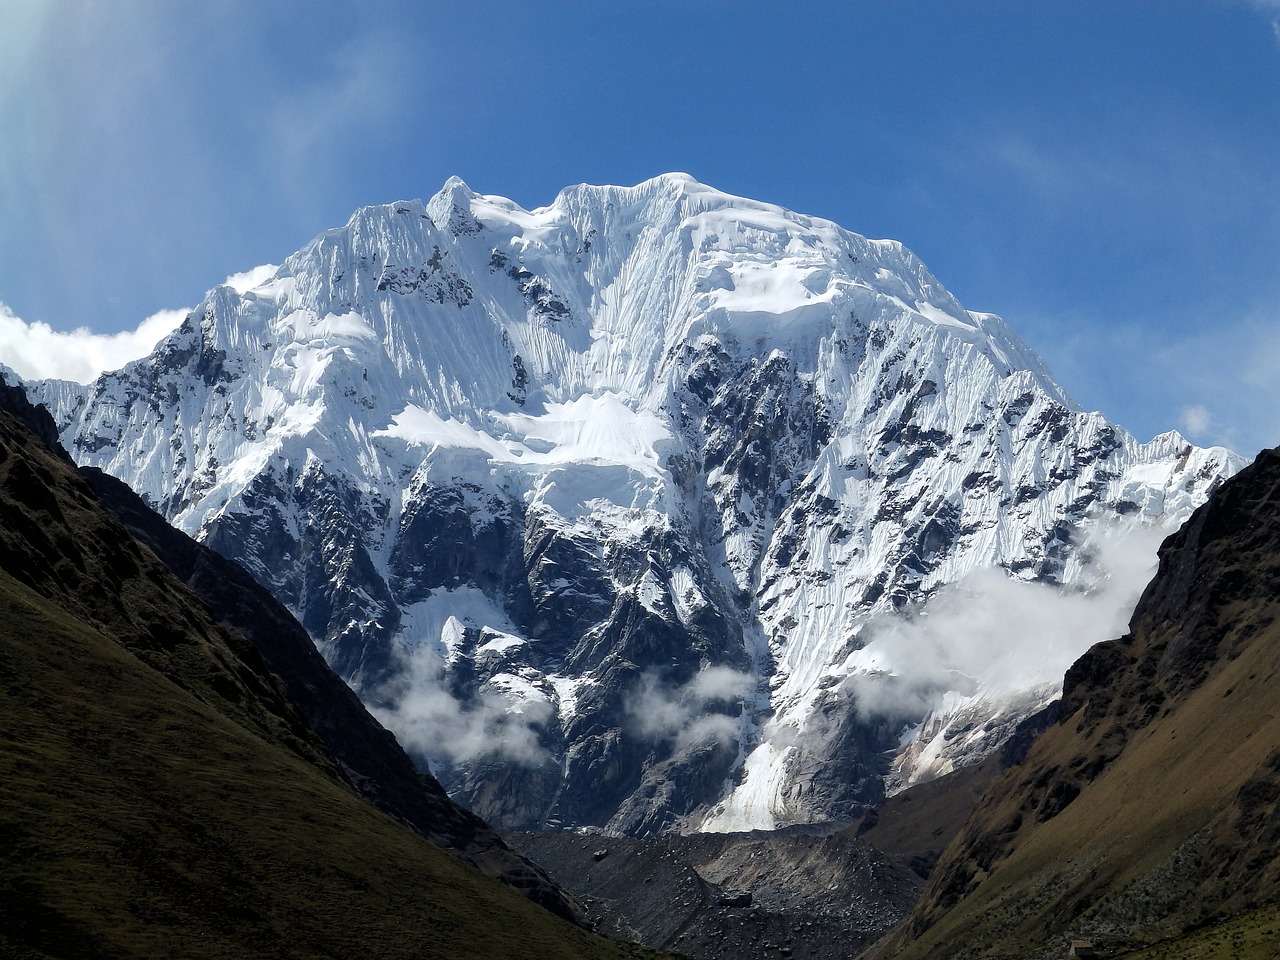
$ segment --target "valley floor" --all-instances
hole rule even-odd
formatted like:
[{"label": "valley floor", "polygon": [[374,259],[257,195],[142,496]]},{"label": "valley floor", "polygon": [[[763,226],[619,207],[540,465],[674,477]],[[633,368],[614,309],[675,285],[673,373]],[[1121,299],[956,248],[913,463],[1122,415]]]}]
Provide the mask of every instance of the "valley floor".
[{"label": "valley floor", "polygon": [[838,960],[860,953],[908,913],[923,883],[914,873],[892,862],[863,841],[847,837],[781,832],[671,835],[648,841],[575,833],[518,833],[505,836],[512,846],[541,864],[559,885],[584,901],[598,932],[686,954],[697,959],[788,956],[794,960]]}]

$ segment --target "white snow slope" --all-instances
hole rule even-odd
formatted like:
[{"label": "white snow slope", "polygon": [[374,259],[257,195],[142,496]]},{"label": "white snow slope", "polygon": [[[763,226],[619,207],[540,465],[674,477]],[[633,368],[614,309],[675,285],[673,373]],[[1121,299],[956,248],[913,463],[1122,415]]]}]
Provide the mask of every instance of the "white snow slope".
[{"label": "white snow slope", "polygon": [[[1224,449],[1196,449],[1172,432],[1144,444],[1067,398],[1032,351],[996,316],[966,311],[900,243],[863,238],[827,221],[722,193],[676,173],[630,187],[573,186],[532,212],[451,179],[432,200],[362,208],[346,226],[323,233],[252,290],[218,287],[152,355],[85,387],[54,380],[28,386],[51,407],[73,456],[126,480],[180,527],[242,562],[297,612],[331,662],[464,801],[503,825],[593,826],[636,834],[672,829],[738,829],[847,818],[879,794],[982,756],[1022,717],[1053,697],[1064,666],[1126,615],[1101,537],[1113,528],[1171,530],[1242,462]],[[1053,605],[1110,603],[1101,617]],[[961,598],[985,598],[987,612],[971,618]]]}]

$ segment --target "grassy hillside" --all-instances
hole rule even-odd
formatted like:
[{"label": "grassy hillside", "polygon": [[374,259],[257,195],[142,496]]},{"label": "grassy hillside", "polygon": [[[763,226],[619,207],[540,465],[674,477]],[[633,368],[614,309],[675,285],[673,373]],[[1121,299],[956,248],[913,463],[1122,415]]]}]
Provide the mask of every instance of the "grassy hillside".
[{"label": "grassy hillside", "polygon": [[1202,928],[1187,935],[1120,956],[1115,960],[1274,960],[1280,952],[1280,906],[1272,905]]},{"label": "grassy hillside", "polygon": [[37,957],[597,957],[641,955],[641,951],[601,940],[564,923],[467,867],[373,809],[297,755],[270,744],[184,691],[100,633],[79,622],[4,574],[0,579],[0,814],[0,955]]}]

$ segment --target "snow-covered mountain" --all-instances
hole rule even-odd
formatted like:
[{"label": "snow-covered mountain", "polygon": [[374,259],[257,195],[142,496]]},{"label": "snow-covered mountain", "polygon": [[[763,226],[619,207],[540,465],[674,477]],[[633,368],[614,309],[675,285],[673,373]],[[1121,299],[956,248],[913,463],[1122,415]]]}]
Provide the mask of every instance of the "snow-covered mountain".
[{"label": "snow-covered mountain", "polygon": [[[219,287],[151,355],[86,387],[54,380],[28,386],[50,406],[72,455],[126,480],[176,524],[242,564],[295,611],[331,663],[463,801],[501,826],[595,826],[639,835],[669,829],[731,829],[850,818],[892,782],[908,783],[979,755],[1052,694],[1067,655],[1031,634],[952,660],[947,630],[922,647],[909,611],[975,572],[995,569],[1014,581],[1095,589],[1107,579],[1091,536],[1106,527],[1177,524],[1241,461],[1222,449],[1198,450],[1172,432],[1144,444],[1070,400],[1031,351],[998,317],[966,311],[900,243],[862,238],[827,221],[735,197],[672,173],[629,188],[576,185],[532,212],[451,179],[433,199],[366,208],[296,253],[254,290]],[[913,667],[927,647],[933,660],[922,681]],[[1101,636],[1075,636],[1069,658]]]}]

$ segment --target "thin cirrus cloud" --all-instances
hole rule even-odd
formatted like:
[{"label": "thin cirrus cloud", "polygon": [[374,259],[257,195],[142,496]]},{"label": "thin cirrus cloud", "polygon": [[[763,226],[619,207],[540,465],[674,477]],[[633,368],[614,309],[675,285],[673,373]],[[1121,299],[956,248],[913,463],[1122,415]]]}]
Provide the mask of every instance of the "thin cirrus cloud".
[{"label": "thin cirrus cloud", "polygon": [[1280,43],[1280,0],[1246,0],[1247,4],[1269,18],[1271,23],[1272,29],[1278,43]]},{"label": "thin cirrus cloud", "polygon": [[1211,330],[1167,346],[1152,357],[1153,371],[1193,401],[1182,409],[1181,422],[1192,441],[1220,443],[1248,456],[1280,444],[1280,317],[1273,308],[1213,326]]},{"label": "thin cirrus cloud", "polygon": [[264,121],[264,169],[274,171],[283,183],[297,185],[300,198],[306,198],[317,182],[336,177],[355,160],[371,136],[376,142],[381,132],[392,126],[407,99],[406,78],[413,75],[413,64],[403,39],[373,32],[355,36],[332,57],[332,69],[311,83],[284,88],[262,110]]},{"label": "thin cirrus cloud", "polygon": [[[1177,426],[1195,443],[1224,445],[1247,456],[1280,440],[1280,343],[1273,304],[1280,290],[1264,260],[1279,236],[1271,199],[1280,183],[1274,169],[1254,163],[1261,141],[1220,136],[1216,119],[1188,110],[1129,131],[1122,122],[1105,148],[1035,122],[991,121],[955,132],[935,161],[945,181],[989,207],[1014,206],[1055,227],[1048,237],[1028,233],[1025,254],[978,233],[957,262],[943,264],[961,287],[973,288],[982,310],[991,299],[1081,404],[1115,419],[1142,440]],[[1003,171],[1001,193],[992,195],[975,186],[990,168]],[[1089,227],[1088,213],[1102,208],[1115,214]],[[1033,286],[1049,293],[1040,300],[1024,291]],[[1280,2],[1267,7],[1280,14]]]}]

